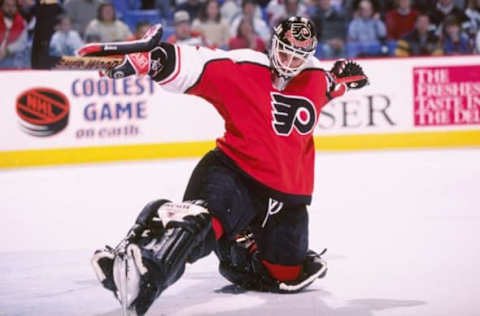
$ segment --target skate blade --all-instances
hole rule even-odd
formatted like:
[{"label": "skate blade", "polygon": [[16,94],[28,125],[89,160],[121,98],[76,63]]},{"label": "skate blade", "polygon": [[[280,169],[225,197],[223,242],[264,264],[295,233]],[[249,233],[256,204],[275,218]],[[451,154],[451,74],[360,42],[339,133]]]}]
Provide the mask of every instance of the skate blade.
[{"label": "skate blade", "polygon": [[114,278],[118,291],[118,296],[121,306],[121,316],[139,316],[133,308],[131,308],[131,304],[138,294],[139,274],[133,261],[133,257],[121,252],[115,257],[113,270],[114,272]]}]

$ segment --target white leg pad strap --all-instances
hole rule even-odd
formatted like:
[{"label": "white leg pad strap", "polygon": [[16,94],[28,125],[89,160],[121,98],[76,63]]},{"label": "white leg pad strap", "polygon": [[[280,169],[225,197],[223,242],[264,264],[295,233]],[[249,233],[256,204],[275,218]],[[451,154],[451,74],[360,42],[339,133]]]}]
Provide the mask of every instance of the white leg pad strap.
[{"label": "white leg pad strap", "polygon": [[114,254],[106,251],[101,251],[96,253],[95,253],[91,260],[91,263],[93,267],[95,273],[99,282],[102,282],[107,278],[100,266],[99,262],[101,259],[106,257],[112,260],[114,259]]}]

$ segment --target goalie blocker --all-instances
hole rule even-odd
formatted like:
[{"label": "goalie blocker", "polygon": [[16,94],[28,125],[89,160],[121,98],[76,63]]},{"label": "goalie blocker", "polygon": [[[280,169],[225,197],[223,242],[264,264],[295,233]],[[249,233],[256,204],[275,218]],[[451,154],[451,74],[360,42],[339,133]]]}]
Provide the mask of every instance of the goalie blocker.
[{"label": "goalie blocker", "polygon": [[[129,313],[144,315],[158,296],[169,286],[178,280],[184,272],[186,262],[191,263],[210,253],[214,248],[220,260],[219,270],[226,279],[247,289],[285,293],[297,292],[309,285],[316,279],[324,276],[327,270],[326,264],[319,255],[312,251],[308,252],[301,272],[297,280],[284,282],[273,279],[266,268],[259,259],[252,235],[239,236],[236,240],[230,241],[224,238],[215,243],[211,214],[206,210],[204,201],[190,201],[179,203],[173,203],[167,200],[156,200],[146,205],[138,217],[134,225],[125,238],[115,249],[107,246],[105,249],[96,251],[91,261],[98,279],[104,287],[112,292]],[[214,225],[219,225],[218,221],[213,220]]]}]

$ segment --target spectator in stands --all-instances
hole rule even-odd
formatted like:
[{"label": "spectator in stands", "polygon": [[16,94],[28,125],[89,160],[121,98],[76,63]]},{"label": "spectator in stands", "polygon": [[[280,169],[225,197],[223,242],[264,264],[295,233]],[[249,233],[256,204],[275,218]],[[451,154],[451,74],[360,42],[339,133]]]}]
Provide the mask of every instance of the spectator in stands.
[{"label": "spectator in stands", "polygon": [[145,34],[151,27],[152,25],[150,22],[146,21],[141,21],[136,24],[134,35],[126,39],[128,40],[128,41],[141,39]]},{"label": "spectator in stands", "polygon": [[70,19],[66,14],[61,14],[57,19],[58,22],[56,27],[56,31],[53,35],[50,42],[50,56],[75,56],[78,49],[82,47],[84,44],[79,34],[76,30],[72,30],[72,27]]},{"label": "spectator in stands", "polygon": [[353,19],[357,9],[355,6],[354,0],[345,0],[343,1],[342,2],[342,10],[344,13],[347,19],[347,21],[351,21]]},{"label": "spectator in stands", "polygon": [[273,27],[277,25],[282,21],[292,16],[307,16],[307,10],[306,6],[301,3],[300,4],[300,0],[283,0],[283,5],[279,7],[278,11],[273,14],[270,20],[270,26]]},{"label": "spectator in stands", "polygon": [[231,38],[228,45],[230,49],[235,49],[248,48],[262,52],[266,51],[265,43],[260,37],[256,35],[253,29],[253,25],[249,19],[243,18],[240,22],[237,32],[236,36]]},{"label": "spectator in stands", "polygon": [[27,30],[25,21],[18,11],[17,5],[15,0],[2,0],[0,8],[0,68],[20,68],[25,66],[18,62],[17,54],[23,51],[27,46]]},{"label": "spectator in stands", "polygon": [[[307,0],[303,2],[305,6],[307,16],[311,18],[315,13],[320,4],[320,0]],[[318,29],[315,30],[318,32]]]},{"label": "spectator in stands", "polygon": [[190,17],[187,11],[177,11],[174,15],[174,23],[175,33],[168,38],[166,42],[173,44],[182,44],[196,46],[206,46],[211,47],[210,43],[208,42],[203,34],[197,31],[191,30],[191,22]]},{"label": "spectator in stands", "polygon": [[[242,0],[223,0],[223,4],[221,6],[220,11],[222,18],[230,24],[237,17],[242,14]],[[263,19],[264,17],[262,11],[258,2],[263,0],[255,0],[256,5],[255,14],[254,14],[256,18]],[[275,0],[273,0],[266,0],[269,4]],[[222,1],[220,0],[220,4]]]},{"label": "spectator in stands", "polygon": [[230,23],[237,15],[241,14],[241,1],[239,0],[224,0],[223,4],[221,5],[220,12],[223,19]]},{"label": "spectator in stands", "polygon": [[270,26],[271,17],[272,18],[276,13],[276,12],[280,11],[283,6],[283,0],[270,0],[266,7],[267,21]]},{"label": "spectator in stands", "polygon": [[397,40],[404,36],[408,33],[414,29],[416,18],[418,14],[417,10],[411,8],[411,0],[397,0],[396,2],[397,8],[388,12],[386,15],[387,38],[390,40]]},{"label": "spectator in stands", "polygon": [[[417,9],[417,11],[429,11],[436,6],[436,5],[439,0],[415,0],[413,3],[413,7]],[[460,9],[461,10],[465,10],[467,6],[467,0],[453,0],[452,2],[456,8]]]},{"label": "spectator in stands", "polygon": [[382,17],[384,17],[386,13],[393,10],[398,7],[398,0],[379,0],[381,1],[377,1],[377,2],[374,6],[380,13]]},{"label": "spectator in stands", "polygon": [[99,34],[93,33],[89,33],[91,34],[86,34],[84,38],[86,44],[87,43],[96,43],[101,42],[101,38]]},{"label": "spectator in stands", "polygon": [[[437,5],[438,0],[414,0],[413,5],[413,7],[417,9],[417,11],[429,11]],[[466,0],[453,0],[452,2],[457,9],[464,10],[466,7]]]},{"label": "spectator in stands", "polygon": [[455,6],[453,0],[438,0],[435,6],[430,9],[429,13],[431,18],[431,22],[435,25],[441,34],[442,25],[446,17],[450,15],[454,15],[460,23],[468,21],[468,19],[463,10]]},{"label": "spectator in stands", "polygon": [[336,10],[341,12],[342,10],[343,12],[343,2],[345,1],[341,0],[332,0],[331,3],[332,7]]},{"label": "spectator in stands", "polygon": [[[358,16],[360,7],[361,0],[343,0],[343,10],[346,15],[348,20],[352,20]],[[382,18],[383,13],[389,11],[390,9],[394,9],[393,2],[395,0],[371,0],[372,7],[374,12],[378,12]]]},{"label": "spectator in stands", "polygon": [[471,38],[475,38],[477,33],[480,29],[480,0],[469,0],[467,8],[465,12],[465,13],[468,18],[469,19],[467,28],[469,35]]},{"label": "spectator in stands", "polygon": [[255,0],[243,0],[242,5],[242,14],[236,17],[232,22],[230,29],[230,34],[237,34],[237,30],[241,20],[244,18],[248,19],[253,26],[255,33],[262,38],[262,39],[266,44],[270,39],[270,28],[263,19],[257,17],[255,14],[257,7]]},{"label": "spectator in stands", "polygon": [[346,24],[347,24],[345,16],[341,11],[332,5],[332,0],[319,0],[314,12],[311,18],[315,25],[317,30],[320,44],[318,49],[320,50],[318,57],[329,58],[338,58],[344,56],[345,41],[346,35]]},{"label": "spectator in stands", "polygon": [[382,52],[382,43],[386,37],[386,31],[385,24],[381,21],[379,12],[373,12],[373,6],[371,0],[362,0],[359,5],[358,16],[352,20],[348,27],[348,32],[347,53],[349,57],[364,56],[366,55],[371,56],[380,55]]},{"label": "spectator in stands", "polygon": [[50,41],[52,36],[55,31],[55,27],[57,23],[57,18],[59,15],[64,13],[63,7],[60,0],[46,0],[44,1],[37,1],[32,11],[36,20],[34,29],[31,53],[31,67],[35,69],[50,69],[53,62],[50,56]]},{"label": "spectator in stands", "polygon": [[202,6],[202,3],[198,0],[187,0],[187,1],[181,4],[176,7],[176,11],[183,11],[181,10],[188,12],[189,16],[192,21],[197,18]]},{"label": "spectator in stands", "polygon": [[28,32],[28,36],[30,39],[33,31],[33,27],[35,22],[33,18],[33,8],[34,8],[36,4],[36,0],[17,0],[17,7],[19,12],[27,23]]},{"label": "spectator in stands", "polygon": [[64,0],[64,8],[71,20],[72,28],[78,32],[82,36],[84,36],[87,26],[97,16],[98,8],[102,2],[102,0]]},{"label": "spectator in stands", "polygon": [[102,42],[123,41],[132,36],[132,34],[128,26],[123,22],[117,19],[115,9],[111,2],[103,2],[98,8],[97,14],[97,18],[91,21],[88,25],[86,30],[86,34],[98,34],[100,37]]},{"label": "spectator in stands", "polygon": [[460,23],[455,15],[450,15],[445,18],[443,26],[441,42],[442,42],[443,55],[449,55],[472,54],[472,46],[466,33],[462,31]]},{"label": "spectator in stands", "polygon": [[228,24],[223,20],[221,18],[219,7],[218,0],[207,0],[204,4],[199,14],[198,18],[193,21],[192,25],[192,29],[196,30],[204,34],[209,42],[218,47],[225,48],[227,44],[230,37],[230,33]]},{"label": "spectator in stands", "polygon": [[404,57],[409,56],[420,56],[441,55],[442,53],[439,44],[439,39],[434,30],[430,28],[430,19],[428,14],[424,13],[419,13],[416,20],[414,30],[403,37],[398,41],[395,53],[396,56]]}]

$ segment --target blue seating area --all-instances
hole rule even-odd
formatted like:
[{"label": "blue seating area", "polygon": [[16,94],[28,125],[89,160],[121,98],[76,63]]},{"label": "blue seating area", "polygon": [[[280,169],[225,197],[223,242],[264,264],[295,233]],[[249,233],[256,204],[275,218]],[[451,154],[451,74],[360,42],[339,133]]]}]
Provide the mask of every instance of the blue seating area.
[{"label": "blue seating area", "polygon": [[[173,10],[168,12],[167,16],[162,18],[160,11],[156,9],[148,10],[141,10],[141,1],[135,0],[113,0],[113,3],[117,11],[118,17],[126,23],[130,27],[132,31],[135,30],[136,26],[139,22],[150,22],[151,24],[162,23],[164,27],[164,34],[163,39],[165,40],[174,34],[173,21]],[[352,58],[364,56],[394,56],[396,47],[396,41],[389,41],[383,45],[378,42],[370,43],[346,43],[345,52],[347,57]],[[325,56],[320,44],[315,55],[319,58],[329,58]],[[267,19],[266,7],[262,7],[262,18]]]},{"label": "blue seating area", "polygon": [[121,19],[133,30],[135,29],[136,25],[140,22],[147,21],[151,23],[151,24],[155,24],[163,22],[160,17],[159,14],[158,10],[131,10],[123,12],[122,17]]},{"label": "blue seating area", "polygon": [[173,12],[171,13],[164,19],[160,16],[159,10],[155,9],[149,10],[141,10],[141,2],[137,0],[112,0],[116,10],[118,18],[125,22],[129,26],[132,31],[135,30],[137,23],[145,21],[152,23],[150,24],[162,23],[165,25],[170,24],[170,20],[173,19]]},{"label": "blue seating area", "polygon": [[174,27],[172,26],[164,25],[163,30],[163,34],[162,39],[165,41],[172,35],[175,33]]},{"label": "blue seating area", "polygon": [[141,1],[135,0],[113,0],[112,3],[113,3],[118,14],[119,18],[123,16],[124,13],[129,11],[132,10],[138,10],[140,9]]}]

